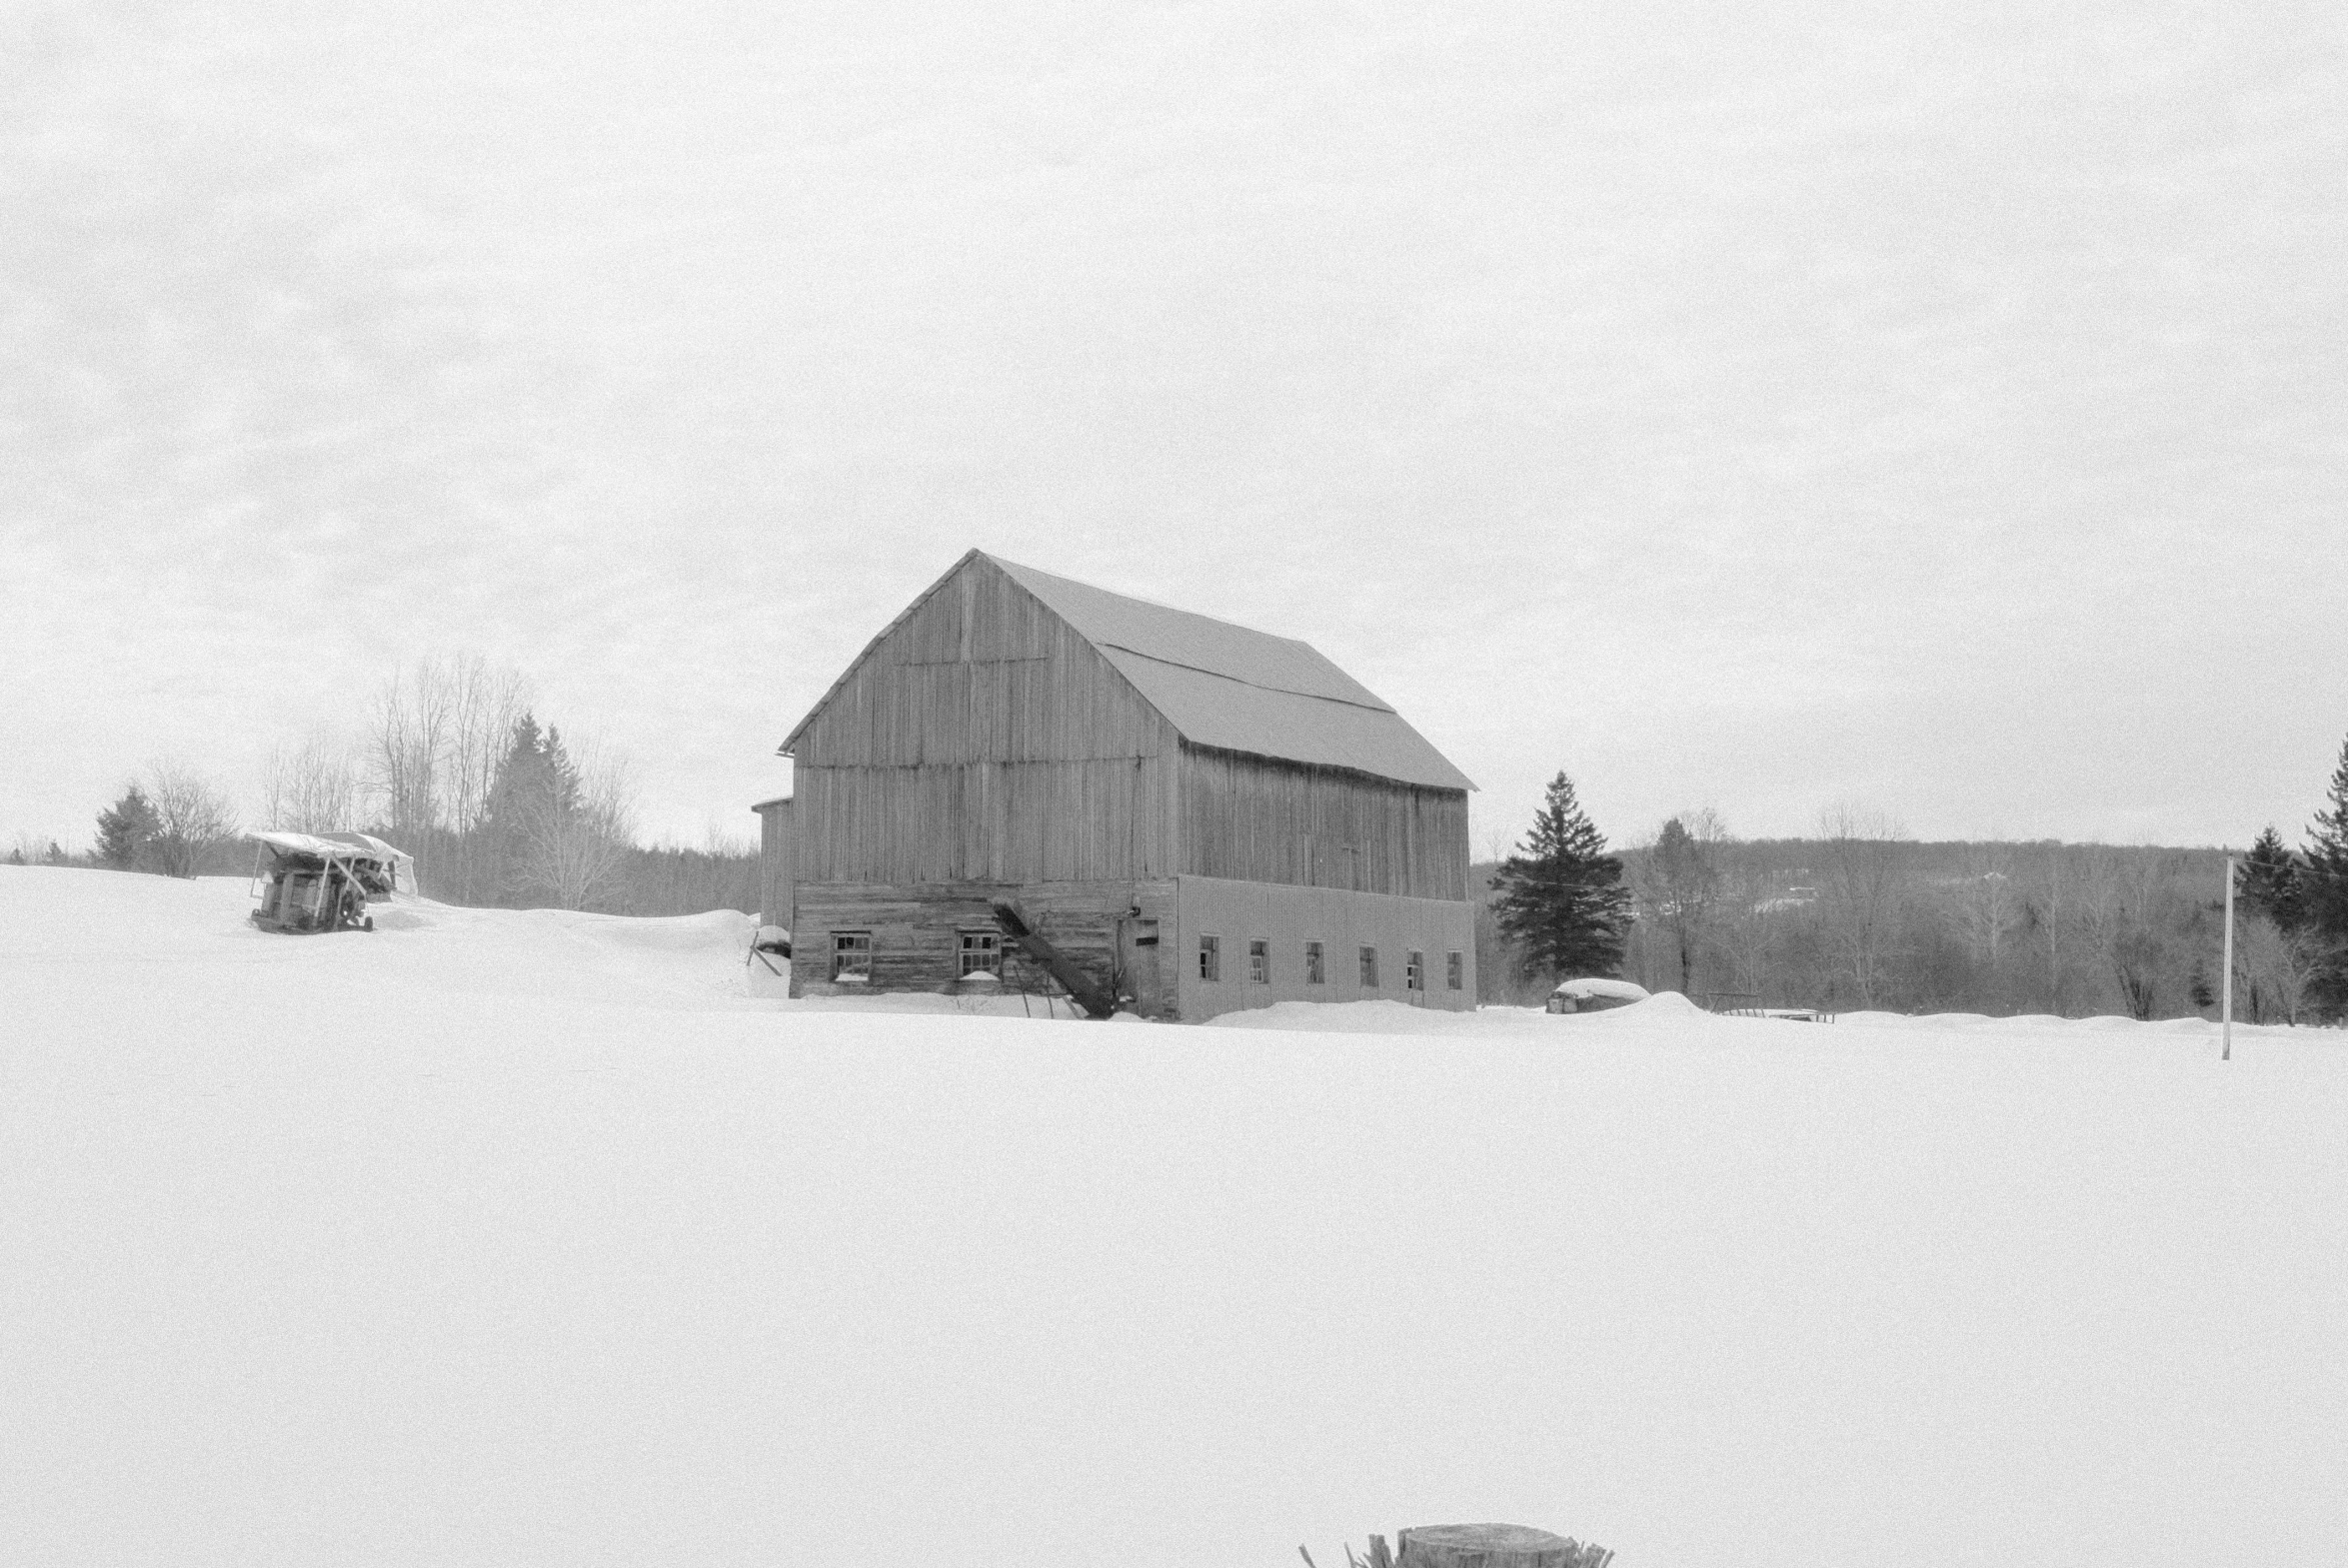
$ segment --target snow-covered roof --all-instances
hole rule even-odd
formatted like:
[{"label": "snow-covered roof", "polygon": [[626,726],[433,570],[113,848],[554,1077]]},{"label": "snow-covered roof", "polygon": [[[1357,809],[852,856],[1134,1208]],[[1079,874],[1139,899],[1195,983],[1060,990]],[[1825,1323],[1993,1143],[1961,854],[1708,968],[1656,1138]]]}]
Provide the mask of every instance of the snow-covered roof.
[{"label": "snow-covered roof", "polygon": [[258,841],[289,852],[348,857],[355,855],[387,861],[410,861],[413,857],[377,837],[354,831],[338,831],[318,834],[281,830],[252,831],[248,836]]}]

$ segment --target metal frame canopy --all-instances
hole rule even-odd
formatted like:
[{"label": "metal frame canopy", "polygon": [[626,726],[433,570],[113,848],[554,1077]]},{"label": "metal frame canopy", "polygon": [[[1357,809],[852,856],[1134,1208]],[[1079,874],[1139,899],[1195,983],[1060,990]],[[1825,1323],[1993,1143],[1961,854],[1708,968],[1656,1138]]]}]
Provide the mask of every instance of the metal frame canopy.
[{"label": "metal frame canopy", "polygon": [[322,858],[372,858],[391,864],[413,864],[414,857],[371,835],[354,831],[318,834],[279,830],[253,831],[248,837],[286,852],[314,854]]}]

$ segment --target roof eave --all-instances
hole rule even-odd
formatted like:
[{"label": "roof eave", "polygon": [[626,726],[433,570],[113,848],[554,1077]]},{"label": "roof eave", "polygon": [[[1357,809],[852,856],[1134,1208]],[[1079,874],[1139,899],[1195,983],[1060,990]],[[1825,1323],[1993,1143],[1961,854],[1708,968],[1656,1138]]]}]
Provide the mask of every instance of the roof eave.
[{"label": "roof eave", "polygon": [[872,639],[861,652],[831,685],[780,746],[776,756],[794,758],[796,745],[809,727],[882,644],[890,637],[975,558],[991,560],[979,549],[973,548],[960,558]]},{"label": "roof eave", "polygon": [[1458,785],[1403,779],[1346,765],[1306,760],[1195,741],[1175,731],[1181,746],[1195,751],[1220,754],[1288,768],[1314,770],[1394,786],[1462,795],[1480,790],[1461,773]]}]

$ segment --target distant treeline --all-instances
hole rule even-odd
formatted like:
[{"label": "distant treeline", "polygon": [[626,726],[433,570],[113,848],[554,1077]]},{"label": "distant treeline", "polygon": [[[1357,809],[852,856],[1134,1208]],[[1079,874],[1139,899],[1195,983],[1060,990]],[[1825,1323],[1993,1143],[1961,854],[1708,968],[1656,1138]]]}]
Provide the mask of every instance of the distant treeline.
[{"label": "distant treeline", "polygon": [[428,661],[391,677],[376,695],[363,736],[321,732],[269,754],[249,816],[216,782],[173,762],[154,763],[95,817],[95,837],[86,849],[21,839],[5,857],[18,863],[101,866],[182,876],[241,873],[253,867],[257,850],[243,835],[250,828],[319,832],[354,828],[378,835],[414,857],[420,891],[443,901],[475,905],[544,906],[659,915],[758,907],[758,853],[751,838],[715,836],[703,847],[640,844],[635,837],[633,779],[625,760],[539,724],[524,677],[475,657]]},{"label": "distant treeline", "polygon": [[[2053,842],[1915,842],[1886,823],[1853,820],[1818,838],[1738,840],[1701,812],[1674,819],[1657,841],[1618,851],[1634,912],[1621,973],[1651,990],[1679,990],[1708,1005],[2162,1017],[2215,1014],[2221,967],[2225,851]],[[2307,1021],[2311,973],[2306,950],[2259,910],[2238,910],[2235,1015],[2249,1021]],[[1472,867],[1471,884],[1479,896],[1478,955],[1484,1000],[1529,1003],[1546,991],[1546,980],[1524,976],[1491,915],[1488,862]]]}]

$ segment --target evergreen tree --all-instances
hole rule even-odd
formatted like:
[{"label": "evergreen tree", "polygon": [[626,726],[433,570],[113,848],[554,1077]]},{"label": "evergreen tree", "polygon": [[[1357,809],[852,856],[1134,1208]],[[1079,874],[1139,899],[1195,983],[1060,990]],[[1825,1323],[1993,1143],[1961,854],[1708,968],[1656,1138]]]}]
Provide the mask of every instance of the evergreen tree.
[{"label": "evergreen tree", "polygon": [[21,845],[11,850],[10,863],[17,865],[25,865],[27,861]]},{"label": "evergreen tree", "polygon": [[57,840],[51,839],[47,855],[47,863],[54,865],[64,865],[68,863],[68,857]]},{"label": "evergreen tree", "polygon": [[1630,893],[1621,883],[1622,862],[1604,852],[1606,842],[1579,806],[1571,781],[1561,772],[1547,786],[1544,802],[1523,844],[1501,866],[1490,882],[1499,895],[1493,902],[1500,931],[1519,946],[1521,971],[1546,979],[1614,976],[1621,962],[1629,916]]},{"label": "evergreen tree", "polygon": [[567,815],[577,808],[580,790],[580,774],[566,752],[557,729],[551,726],[546,731],[544,755],[547,804],[556,815]]},{"label": "evergreen tree", "polygon": [[160,829],[159,815],[138,784],[132,782],[118,800],[98,817],[97,857],[101,863],[119,869],[132,869],[142,860]]},{"label": "evergreen tree", "polygon": [[549,790],[548,733],[541,730],[527,710],[516,723],[507,748],[495,772],[482,830],[488,841],[487,862],[491,885],[499,896],[511,896],[524,891],[527,829],[532,813]]},{"label": "evergreen tree", "polygon": [[2263,915],[2285,932],[2296,930],[2304,916],[2300,869],[2297,857],[2282,843],[2278,831],[2270,824],[2259,834],[2242,863],[2237,884],[2238,899],[2248,910]]},{"label": "evergreen tree", "polygon": [[2317,971],[2310,989],[2316,1004],[2328,1021],[2348,1018],[2348,742],[2344,742],[2340,759],[2328,786],[2329,808],[2316,813],[2302,861],[2299,879],[2301,924],[2313,939],[2318,952]]}]

